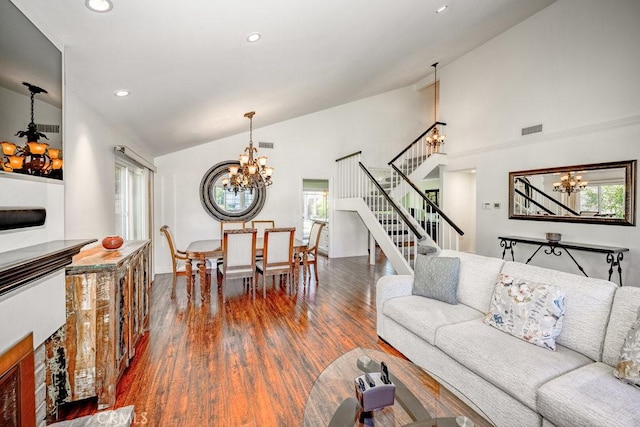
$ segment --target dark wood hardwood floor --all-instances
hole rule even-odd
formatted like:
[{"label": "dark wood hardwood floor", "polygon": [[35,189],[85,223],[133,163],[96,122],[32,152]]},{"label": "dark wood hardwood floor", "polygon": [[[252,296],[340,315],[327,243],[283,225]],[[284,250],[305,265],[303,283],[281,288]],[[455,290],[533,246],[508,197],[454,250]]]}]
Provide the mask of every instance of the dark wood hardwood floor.
[{"label": "dark wood hardwood floor", "polygon": [[[241,279],[230,283],[225,292],[224,304],[214,284],[210,300],[201,304],[199,286],[191,300],[187,301],[184,278],[179,278],[175,299],[171,295],[171,274],[157,275],[152,289],[149,331],[143,337],[130,366],[125,372],[118,386],[116,408],[135,404],[136,424],[159,426],[301,426],[307,397],[317,376],[336,358],[355,347],[375,348],[400,357],[398,352],[377,338],[375,324],[375,285],[378,277],[395,272],[381,254],[375,266],[368,265],[368,257],[333,259],[321,257],[318,262],[320,282],[301,285],[291,294],[267,280],[267,297],[263,299],[261,289],[254,298],[244,287]],[[60,411],[63,420],[96,412],[96,401],[67,404]]]}]

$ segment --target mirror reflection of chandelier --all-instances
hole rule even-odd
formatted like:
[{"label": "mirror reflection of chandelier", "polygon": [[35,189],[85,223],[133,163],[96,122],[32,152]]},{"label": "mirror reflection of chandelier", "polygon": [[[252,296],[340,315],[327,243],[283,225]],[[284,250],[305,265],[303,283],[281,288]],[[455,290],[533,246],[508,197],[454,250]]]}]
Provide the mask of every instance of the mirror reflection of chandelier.
[{"label": "mirror reflection of chandelier", "polygon": [[2,163],[2,167],[5,172],[13,172],[39,176],[48,176],[60,179],[62,178],[62,173],[63,161],[60,155],[61,149],[49,148],[49,144],[45,142],[39,142],[40,138],[48,139],[44,134],[38,131],[37,126],[34,122],[34,95],[41,93],[48,93],[46,90],[26,82],[22,83],[27,87],[31,94],[31,120],[28,126],[27,130],[18,132],[15,136],[28,138],[25,147],[20,147],[15,144],[8,141],[1,141],[3,158]]},{"label": "mirror reflection of chandelier", "polygon": [[427,135],[426,140],[427,145],[430,153],[438,153],[441,145],[443,144],[446,137],[445,135],[440,133],[437,124],[437,114],[438,94],[437,71],[437,67],[438,63],[437,62],[431,65],[434,67],[434,123],[436,123],[431,132]]},{"label": "mirror reflection of chandelier", "polygon": [[582,176],[573,174],[569,172],[565,175],[561,176],[561,181],[553,183],[553,191],[569,194],[580,191],[585,189],[588,183],[587,181],[582,181]]},{"label": "mirror reflection of chandelier", "polygon": [[223,179],[223,188],[231,192],[236,193],[248,190],[252,193],[255,188],[262,187],[266,187],[272,184],[271,178],[274,168],[267,166],[267,156],[260,156],[254,159],[254,153],[257,153],[257,149],[253,147],[252,136],[252,119],[255,114],[253,111],[244,114],[250,121],[250,137],[249,146],[246,147],[244,152],[239,155],[239,165],[233,165],[229,167],[229,174],[228,178]]}]

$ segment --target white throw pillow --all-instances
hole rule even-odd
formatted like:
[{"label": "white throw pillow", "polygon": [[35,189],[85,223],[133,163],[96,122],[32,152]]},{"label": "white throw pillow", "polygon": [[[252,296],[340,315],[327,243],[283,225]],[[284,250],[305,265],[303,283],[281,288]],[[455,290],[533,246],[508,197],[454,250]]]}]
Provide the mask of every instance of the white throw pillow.
[{"label": "white throw pillow", "polygon": [[555,286],[535,283],[511,277],[502,273],[498,278],[491,301],[490,311],[485,315],[484,322],[496,328],[537,346],[555,351],[556,347],[555,341],[561,331],[563,322],[565,302],[565,294],[563,290]]},{"label": "white throw pillow", "polygon": [[621,350],[620,359],[615,369],[614,373],[615,377],[637,387],[640,387],[640,312],[639,317],[630,328]]}]

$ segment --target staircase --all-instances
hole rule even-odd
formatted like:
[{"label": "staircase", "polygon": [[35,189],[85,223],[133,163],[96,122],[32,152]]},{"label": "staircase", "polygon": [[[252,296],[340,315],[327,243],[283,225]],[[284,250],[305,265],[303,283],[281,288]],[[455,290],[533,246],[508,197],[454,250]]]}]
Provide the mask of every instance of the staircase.
[{"label": "staircase", "polygon": [[337,159],[336,209],[357,212],[373,237],[385,254],[398,274],[413,274],[414,261],[417,254],[437,253],[441,249],[459,249],[459,238],[464,234],[453,222],[418,189],[414,182],[419,182],[438,166],[446,165],[446,155],[430,150],[422,139],[437,123],[428,129],[390,162],[388,168],[368,169],[361,161],[361,151]]},{"label": "staircase", "polygon": [[542,190],[535,186],[526,178],[518,176],[513,180],[514,190],[514,213],[524,215],[579,216],[579,213],[552,197]]}]

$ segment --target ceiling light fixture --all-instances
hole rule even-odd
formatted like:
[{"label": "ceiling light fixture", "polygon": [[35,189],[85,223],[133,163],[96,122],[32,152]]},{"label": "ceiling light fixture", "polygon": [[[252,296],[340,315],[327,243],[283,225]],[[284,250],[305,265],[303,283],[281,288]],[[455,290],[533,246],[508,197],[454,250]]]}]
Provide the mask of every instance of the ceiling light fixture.
[{"label": "ceiling light fixture", "polygon": [[86,7],[95,12],[101,13],[105,13],[111,11],[113,7],[113,4],[111,0],[86,0],[85,3]]},{"label": "ceiling light fixture", "polygon": [[261,38],[261,34],[257,32],[255,32],[250,34],[249,34],[246,39],[246,41],[251,43],[256,42]]},{"label": "ceiling light fixture", "polygon": [[571,172],[569,172],[565,175],[561,176],[561,181],[553,183],[553,191],[564,193],[571,195],[571,193],[578,192],[587,188],[588,182],[582,180],[582,176]]},{"label": "ceiling light fixture", "polygon": [[130,95],[130,91],[126,90],[119,90],[113,93],[117,97],[125,97],[129,95]]},{"label": "ceiling light fixture", "polygon": [[436,14],[437,12],[438,14],[444,11],[448,8],[448,5],[444,5],[442,6],[436,10]]},{"label": "ceiling light fixture", "polygon": [[431,64],[434,69],[434,125],[433,129],[427,137],[426,141],[429,153],[439,153],[440,145],[444,144],[445,135],[440,133],[438,129],[437,113],[438,97],[437,67],[438,63]]},{"label": "ceiling light fixture", "polygon": [[63,162],[60,149],[50,148],[48,143],[44,142],[39,142],[40,138],[48,139],[45,134],[38,131],[38,127],[34,121],[34,95],[42,93],[47,94],[48,92],[44,89],[26,82],[22,82],[30,91],[31,120],[26,131],[20,131],[15,135],[21,138],[26,137],[27,141],[24,147],[20,147],[13,143],[6,141],[1,141],[2,153],[5,159],[2,159],[2,169],[6,172],[13,172],[38,176],[48,176],[52,178],[62,179],[62,172]]},{"label": "ceiling light fixture", "polygon": [[233,165],[229,167],[229,177],[223,179],[223,188],[236,194],[248,190],[251,194],[254,188],[265,187],[272,185],[271,176],[275,168],[266,166],[267,160],[267,156],[260,156],[254,159],[254,153],[257,153],[257,149],[253,147],[252,136],[252,119],[256,112],[252,112],[244,113],[244,117],[250,118],[250,137],[249,146],[246,147],[244,152],[239,155],[239,165]]}]

